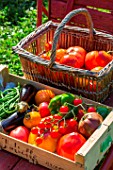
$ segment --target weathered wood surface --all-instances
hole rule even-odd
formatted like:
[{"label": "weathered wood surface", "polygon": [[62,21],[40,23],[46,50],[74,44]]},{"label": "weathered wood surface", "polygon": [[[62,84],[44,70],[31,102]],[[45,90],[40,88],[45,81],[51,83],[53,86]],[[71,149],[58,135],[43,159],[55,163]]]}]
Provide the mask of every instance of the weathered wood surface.
[{"label": "weathered wood surface", "polygon": [[[49,9],[47,14],[49,18],[49,20],[52,20],[58,22],[62,20],[65,16],[68,13],[72,10],[74,9],[81,8],[87,8],[90,13],[91,14],[94,25],[94,28],[103,32],[107,32],[108,33],[113,34],[113,1],[111,0],[102,0],[98,1],[98,0],[93,1],[87,0],[76,0],[78,1],[70,0],[48,0],[49,2]],[[86,21],[84,17],[79,15],[79,16],[74,17],[70,22],[70,24],[79,25],[77,26],[83,27],[87,27],[87,25]],[[38,1],[37,2],[37,13],[40,17],[37,17],[37,25],[40,25],[42,20],[41,15],[43,11],[45,14],[45,9],[43,5],[41,5],[41,2],[44,0],[40,0]],[[103,11],[101,10],[104,9]]]}]

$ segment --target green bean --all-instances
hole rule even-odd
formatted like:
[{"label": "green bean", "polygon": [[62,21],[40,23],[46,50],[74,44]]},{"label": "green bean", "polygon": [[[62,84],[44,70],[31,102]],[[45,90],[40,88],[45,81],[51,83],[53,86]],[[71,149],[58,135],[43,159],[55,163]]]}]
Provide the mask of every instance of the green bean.
[{"label": "green bean", "polygon": [[0,102],[0,119],[7,117],[16,111],[17,111],[17,103],[19,102],[20,90],[20,86],[18,83],[18,86],[13,88],[8,89],[2,92],[1,90],[0,93],[0,97],[1,95]]}]

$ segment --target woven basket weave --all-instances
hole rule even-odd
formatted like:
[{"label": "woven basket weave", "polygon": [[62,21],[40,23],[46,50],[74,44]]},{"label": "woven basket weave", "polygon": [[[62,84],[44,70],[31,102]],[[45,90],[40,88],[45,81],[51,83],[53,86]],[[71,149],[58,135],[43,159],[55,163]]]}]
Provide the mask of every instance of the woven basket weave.
[{"label": "woven basket weave", "polygon": [[[59,88],[64,90],[64,89],[77,94],[84,96],[93,100],[102,102],[107,98],[112,89],[112,70],[113,62],[111,62],[99,72],[95,73],[90,71],[76,68],[73,68],[69,66],[59,64],[55,62],[56,50],[57,42],[61,48],[68,49],[66,48],[73,46],[80,46],[84,48],[88,52],[94,50],[98,50],[113,51],[113,36],[111,35],[96,31],[93,29],[93,25],[91,17],[88,11],[82,7],[78,9],[74,10],[67,14],[60,24],[50,21],[40,26],[34,31],[26,37],[19,42],[13,49],[15,53],[19,54],[20,59],[25,78],[30,79]],[[84,15],[87,22],[88,28],[83,28],[70,26],[66,25],[72,17],[79,14]],[[44,51],[45,43],[49,41],[53,41],[50,59],[50,61],[42,59],[40,56],[42,54],[46,51]],[[94,84],[91,89],[90,83]]]}]

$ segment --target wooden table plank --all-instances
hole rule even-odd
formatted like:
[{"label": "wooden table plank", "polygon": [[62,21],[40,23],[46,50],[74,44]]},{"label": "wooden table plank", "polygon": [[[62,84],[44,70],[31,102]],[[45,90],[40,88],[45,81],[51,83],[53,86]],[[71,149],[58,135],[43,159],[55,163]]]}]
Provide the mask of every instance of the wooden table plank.
[{"label": "wooden table plank", "polygon": [[31,163],[28,162],[28,160],[22,159],[18,162],[18,164],[12,169],[15,170],[46,170],[48,169],[40,165],[35,165]]},{"label": "wooden table plank", "polygon": [[20,157],[8,152],[4,150],[0,150],[0,170],[48,170],[47,168],[40,165],[35,165]]},{"label": "wooden table plank", "polygon": [[9,170],[13,169],[13,167],[17,164],[20,159],[19,157],[6,151],[2,150],[0,152],[0,170]]}]

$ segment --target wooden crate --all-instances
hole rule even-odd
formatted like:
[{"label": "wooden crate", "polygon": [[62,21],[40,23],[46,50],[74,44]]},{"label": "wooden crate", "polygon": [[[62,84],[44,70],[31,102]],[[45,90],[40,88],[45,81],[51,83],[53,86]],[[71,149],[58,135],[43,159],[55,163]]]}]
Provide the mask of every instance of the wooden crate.
[{"label": "wooden crate", "polygon": [[[75,156],[76,158],[76,162],[67,159],[59,156],[57,154],[48,152],[48,151],[42,149],[23,142],[13,138],[5,134],[1,133],[0,134],[0,148],[17,155],[28,160],[33,163],[42,165],[50,169],[57,170],[55,169],[62,170],[70,170],[68,169],[75,170],[90,170],[94,169],[103,158],[105,154],[109,149],[112,143],[113,139],[113,112],[111,107],[109,107],[111,110],[110,114],[105,119],[102,124],[92,135],[86,142],[79,150]],[[0,74],[4,79],[4,84],[11,81],[16,83],[16,85],[19,81],[21,85],[28,83],[32,84],[39,89],[50,89],[54,91],[57,94],[63,93],[64,91],[59,90],[39,83],[16,76],[12,75],[8,73],[8,68],[5,66],[0,66]],[[91,104],[91,103],[97,105],[103,105],[85,98],[83,98],[84,101]]]}]

